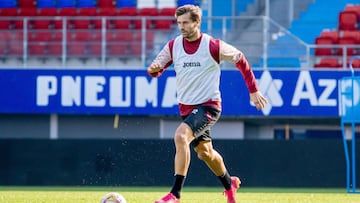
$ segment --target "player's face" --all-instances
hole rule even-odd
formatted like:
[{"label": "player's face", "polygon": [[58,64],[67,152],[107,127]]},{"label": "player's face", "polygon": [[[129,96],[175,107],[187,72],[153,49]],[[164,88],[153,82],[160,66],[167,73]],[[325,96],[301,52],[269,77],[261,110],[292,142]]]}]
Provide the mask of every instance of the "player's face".
[{"label": "player's face", "polygon": [[199,30],[199,22],[197,21],[194,22],[190,17],[190,13],[186,13],[182,15],[177,17],[177,21],[178,27],[183,37],[190,41],[196,40],[199,36],[200,31]]}]

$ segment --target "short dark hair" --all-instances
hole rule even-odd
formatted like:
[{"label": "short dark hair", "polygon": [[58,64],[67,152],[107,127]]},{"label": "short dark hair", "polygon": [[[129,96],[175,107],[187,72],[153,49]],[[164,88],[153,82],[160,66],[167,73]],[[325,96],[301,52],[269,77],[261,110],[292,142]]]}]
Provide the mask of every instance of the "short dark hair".
[{"label": "short dark hair", "polygon": [[175,14],[175,16],[176,18],[184,14],[189,13],[190,13],[192,21],[199,21],[200,23],[202,15],[202,11],[200,7],[195,5],[188,4],[177,8]]}]

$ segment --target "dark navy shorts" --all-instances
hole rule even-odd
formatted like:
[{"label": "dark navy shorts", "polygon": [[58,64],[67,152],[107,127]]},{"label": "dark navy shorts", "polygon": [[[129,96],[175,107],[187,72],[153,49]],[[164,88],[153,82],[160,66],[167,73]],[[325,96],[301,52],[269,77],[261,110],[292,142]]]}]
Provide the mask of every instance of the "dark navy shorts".
[{"label": "dark navy shorts", "polygon": [[211,140],[211,136],[210,134],[211,128],[218,120],[221,114],[221,110],[211,106],[203,106],[199,105],[193,109],[191,114],[181,117],[183,118],[183,122],[187,124],[192,130],[195,137],[195,138],[191,143],[192,146],[195,147],[202,141],[209,141]]}]

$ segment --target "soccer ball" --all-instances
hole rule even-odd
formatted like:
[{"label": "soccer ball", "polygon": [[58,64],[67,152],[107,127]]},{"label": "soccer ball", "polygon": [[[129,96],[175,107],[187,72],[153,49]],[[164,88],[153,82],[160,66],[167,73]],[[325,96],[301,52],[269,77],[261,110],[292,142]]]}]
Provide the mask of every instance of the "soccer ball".
[{"label": "soccer ball", "polygon": [[111,192],[107,194],[101,199],[100,203],[126,203],[126,201],[124,197],[120,194],[116,192]]}]

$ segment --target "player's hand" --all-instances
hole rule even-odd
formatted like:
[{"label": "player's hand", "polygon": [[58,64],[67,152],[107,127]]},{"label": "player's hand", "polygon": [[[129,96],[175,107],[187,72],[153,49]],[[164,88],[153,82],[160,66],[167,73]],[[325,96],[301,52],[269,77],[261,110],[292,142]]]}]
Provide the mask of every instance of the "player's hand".
[{"label": "player's hand", "polygon": [[152,73],[156,73],[160,71],[161,71],[162,68],[160,64],[154,63],[153,63],[148,67],[147,71],[149,71],[147,72],[151,74]]},{"label": "player's hand", "polygon": [[259,110],[260,110],[264,108],[267,103],[268,103],[266,99],[262,94],[260,91],[256,91],[258,92],[252,93],[250,94],[250,98],[251,100],[255,105],[258,111]]}]

